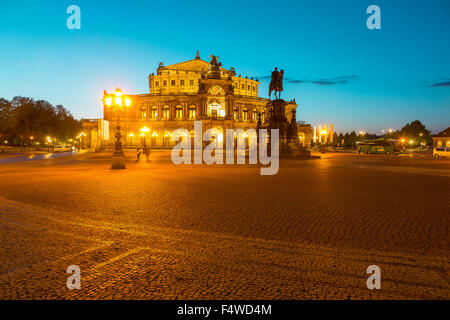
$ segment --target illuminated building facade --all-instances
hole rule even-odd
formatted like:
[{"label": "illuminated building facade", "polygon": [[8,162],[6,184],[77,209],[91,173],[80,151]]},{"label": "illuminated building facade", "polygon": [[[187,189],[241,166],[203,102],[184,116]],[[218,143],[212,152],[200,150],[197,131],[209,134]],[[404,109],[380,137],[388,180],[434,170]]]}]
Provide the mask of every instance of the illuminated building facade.
[{"label": "illuminated building facade", "polygon": [[450,147],[450,127],[436,135],[434,135],[432,136],[433,142],[434,147],[440,147],[444,146],[446,147]]},{"label": "illuminated building facade", "polygon": [[[237,76],[234,68],[226,69],[222,68],[219,62],[214,69],[210,62],[202,60],[198,52],[195,59],[167,66],[160,63],[156,73],[148,75],[149,93],[143,94],[125,95],[131,102],[119,113],[108,104],[115,96],[114,92],[104,92],[103,106],[104,110],[104,120],[109,124],[109,128],[115,128],[119,116],[121,134],[123,143],[127,148],[146,145],[152,148],[167,148],[173,146],[178,142],[171,141],[171,133],[178,128],[187,129],[193,138],[194,120],[202,120],[202,132],[214,128],[218,129],[221,133],[217,138],[226,143],[225,129],[256,129],[259,115],[263,126],[269,122],[270,110],[267,104],[270,100],[259,96],[259,87],[260,83],[257,79]],[[114,135],[111,131],[107,139],[94,139],[100,129],[94,126],[97,120],[84,119],[83,124],[83,131],[87,133],[86,146],[92,149],[97,149],[114,145]],[[298,127],[300,143],[306,147],[311,147],[311,126],[300,121]],[[292,116],[292,111],[297,109],[297,103],[293,100],[286,103],[286,117],[289,122]]]},{"label": "illuminated building facade", "polygon": [[[155,74],[150,74],[148,78],[149,90],[148,94],[127,95],[131,100],[130,106],[120,113],[120,123],[122,135],[125,146],[138,146],[144,144],[151,147],[170,147],[177,143],[170,140],[171,133],[178,128],[187,129],[193,136],[194,120],[201,120],[203,132],[209,129],[216,128],[223,134],[219,139],[225,140],[225,129],[256,129],[259,115],[263,124],[267,122],[271,112],[266,105],[269,99],[259,97],[259,88],[260,82],[256,79],[236,75],[234,68],[225,69],[216,61],[216,68],[212,67],[213,60],[209,62],[202,60],[198,52],[195,59],[167,66],[160,64]],[[118,114],[104,102],[104,120],[109,121],[110,127],[114,128],[117,122]],[[294,100],[287,103],[286,112],[288,118],[292,113],[292,109],[298,108]],[[114,93],[105,92],[105,96],[113,97]],[[113,144],[113,137],[111,133],[108,144]]]},{"label": "illuminated building facade", "polygon": [[313,139],[314,144],[329,144],[333,143],[333,133],[334,135],[333,128],[333,124],[328,125],[324,124],[326,125],[322,125],[314,126],[313,131],[313,136],[312,141]]}]

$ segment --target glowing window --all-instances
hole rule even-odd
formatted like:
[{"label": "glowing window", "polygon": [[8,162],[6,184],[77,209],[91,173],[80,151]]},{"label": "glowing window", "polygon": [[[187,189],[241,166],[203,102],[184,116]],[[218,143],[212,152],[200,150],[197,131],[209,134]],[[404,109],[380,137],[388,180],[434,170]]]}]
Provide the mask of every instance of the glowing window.
[{"label": "glowing window", "polygon": [[169,118],[170,113],[169,108],[170,107],[166,106],[163,109],[163,115],[162,113],[163,119],[168,120]]},{"label": "glowing window", "polygon": [[181,120],[182,118],[182,109],[181,105],[180,107],[177,106],[175,115],[177,119]]},{"label": "glowing window", "polygon": [[147,116],[146,107],[142,106],[144,107],[141,107],[141,119],[145,119]]},{"label": "glowing window", "polygon": [[189,119],[195,119],[196,114],[195,107],[191,106],[189,109]]},{"label": "glowing window", "polygon": [[245,121],[248,120],[248,110],[245,108],[244,108],[242,113],[243,117],[244,122]]}]

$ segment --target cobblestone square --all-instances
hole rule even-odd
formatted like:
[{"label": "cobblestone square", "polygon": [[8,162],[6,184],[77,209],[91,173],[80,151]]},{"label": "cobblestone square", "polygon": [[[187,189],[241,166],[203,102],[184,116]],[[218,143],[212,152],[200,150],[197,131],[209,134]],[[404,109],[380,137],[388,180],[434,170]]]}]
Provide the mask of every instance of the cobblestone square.
[{"label": "cobblestone square", "polygon": [[[316,160],[282,160],[278,175],[261,177],[258,165],[173,165],[168,152],[152,152],[150,161],[135,162],[132,154],[127,154],[127,170],[109,171],[111,155],[106,153],[78,155],[45,160],[0,164],[0,299],[392,299],[449,299],[449,219],[450,160],[424,157],[378,156],[347,154],[326,154]],[[366,285],[368,265],[378,265],[381,270],[381,290],[369,290]],[[67,269],[71,264],[81,267],[81,290],[67,290]]]}]

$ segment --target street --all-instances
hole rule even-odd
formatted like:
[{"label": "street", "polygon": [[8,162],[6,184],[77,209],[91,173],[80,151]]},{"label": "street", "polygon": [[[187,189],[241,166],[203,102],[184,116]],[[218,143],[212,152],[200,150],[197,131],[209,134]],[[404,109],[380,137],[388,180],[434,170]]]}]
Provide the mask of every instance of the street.
[{"label": "street", "polygon": [[[328,153],[315,160],[281,160],[279,173],[273,176],[261,176],[258,165],[173,165],[167,150],[151,153],[151,161],[136,162],[133,153],[127,154],[127,170],[110,171],[111,153],[93,153],[33,161],[0,163],[0,299],[340,299],[450,299],[449,268],[450,159],[441,158]],[[381,290],[368,290],[366,268],[377,264],[381,270]],[[74,264],[81,268],[81,289],[68,290],[66,268]]]}]

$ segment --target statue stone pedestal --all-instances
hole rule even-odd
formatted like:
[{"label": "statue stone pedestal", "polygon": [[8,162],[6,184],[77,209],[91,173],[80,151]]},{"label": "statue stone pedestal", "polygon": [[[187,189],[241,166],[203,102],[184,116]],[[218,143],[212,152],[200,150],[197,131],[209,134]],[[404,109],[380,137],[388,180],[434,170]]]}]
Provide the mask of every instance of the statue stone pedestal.
[{"label": "statue stone pedestal", "polygon": [[280,98],[269,102],[266,106],[270,108],[270,117],[267,127],[270,136],[270,129],[279,129],[279,151],[280,157],[284,158],[293,157],[298,158],[311,159],[311,152],[302,146],[299,141],[298,130],[294,111],[291,122],[288,121],[286,115],[286,102]]},{"label": "statue stone pedestal", "polygon": [[124,158],[124,153],[122,152],[114,152],[112,159],[112,164],[111,169],[116,170],[126,169]]}]

